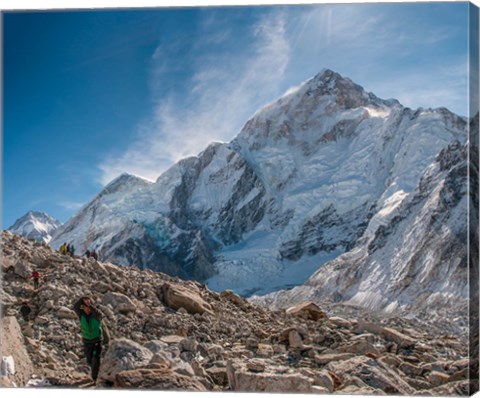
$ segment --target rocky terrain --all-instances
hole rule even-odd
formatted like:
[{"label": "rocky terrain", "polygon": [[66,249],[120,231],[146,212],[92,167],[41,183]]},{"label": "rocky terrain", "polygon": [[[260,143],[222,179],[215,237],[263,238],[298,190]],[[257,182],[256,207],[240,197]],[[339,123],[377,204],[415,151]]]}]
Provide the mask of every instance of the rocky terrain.
[{"label": "rocky terrain", "polygon": [[[433,395],[467,395],[477,388],[469,379],[469,371],[478,369],[478,364],[469,362],[467,338],[461,335],[448,335],[431,325],[394,317],[381,319],[354,306],[330,305],[320,307],[312,303],[301,303],[293,307],[273,311],[254,305],[230,291],[214,292],[198,282],[187,281],[135,267],[121,267],[85,258],[72,258],[53,251],[45,243],[33,242],[7,232],[2,232],[2,356],[13,361],[16,369],[3,369],[1,384],[6,387],[34,385],[53,387],[128,388],[200,391],[237,391],[358,394]],[[109,346],[104,349],[99,379],[96,386],[89,384],[88,370],[83,353],[77,318],[72,309],[73,301],[84,295],[91,295],[102,314],[112,336]],[[27,300],[33,310],[29,321],[23,321],[19,314],[19,304]],[[40,286],[36,291],[30,278],[33,268],[41,274]]]}]

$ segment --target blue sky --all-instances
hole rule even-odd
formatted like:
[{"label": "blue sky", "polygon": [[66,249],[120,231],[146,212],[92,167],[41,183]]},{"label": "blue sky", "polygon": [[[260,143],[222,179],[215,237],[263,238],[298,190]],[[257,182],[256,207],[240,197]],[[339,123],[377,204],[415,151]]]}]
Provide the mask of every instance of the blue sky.
[{"label": "blue sky", "polygon": [[335,70],[383,98],[395,98],[411,108],[444,106],[461,115],[467,115],[468,57],[468,3],[384,3],[380,4],[322,4],[310,5],[178,8],[131,10],[21,12],[6,11],[3,18],[3,229],[30,210],[44,211],[64,222],[96,195],[103,186],[122,172],[128,172],[153,180],[174,163],[185,156],[198,154],[212,141],[230,141],[258,109],[319,72],[326,67]]}]

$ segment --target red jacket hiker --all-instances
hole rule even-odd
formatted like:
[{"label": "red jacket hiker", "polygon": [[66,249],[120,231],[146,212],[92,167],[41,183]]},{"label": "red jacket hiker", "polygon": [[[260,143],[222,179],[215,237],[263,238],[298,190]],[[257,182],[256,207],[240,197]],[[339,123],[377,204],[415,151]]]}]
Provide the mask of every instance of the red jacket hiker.
[{"label": "red jacket hiker", "polygon": [[39,275],[38,271],[33,271],[31,275],[31,276],[33,279],[34,284],[34,288],[37,289],[39,285],[39,279],[40,275]]}]

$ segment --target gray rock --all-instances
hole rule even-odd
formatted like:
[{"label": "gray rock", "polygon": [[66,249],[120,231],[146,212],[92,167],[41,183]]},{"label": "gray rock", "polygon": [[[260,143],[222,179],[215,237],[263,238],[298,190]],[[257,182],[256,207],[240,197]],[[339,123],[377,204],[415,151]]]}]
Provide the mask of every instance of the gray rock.
[{"label": "gray rock", "polygon": [[31,264],[27,262],[22,260],[23,261],[17,261],[14,266],[14,272],[21,277],[26,279],[31,277],[32,270],[32,266]]},{"label": "gray rock", "polygon": [[227,361],[227,368],[228,382],[230,387],[233,391],[252,392],[292,393],[290,392],[303,393],[308,393],[312,392],[313,380],[307,377],[297,373],[287,374],[263,373],[256,373],[248,371],[246,368],[231,361]]},{"label": "gray rock", "polygon": [[330,362],[325,369],[338,375],[342,375],[347,380],[356,377],[371,388],[380,390],[390,394],[394,394],[411,395],[416,391],[397,374],[390,369],[384,367],[378,362],[370,358],[363,356],[359,356],[342,361]]},{"label": "gray rock", "polygon": [[302,348],[303,346],[303,342],[300,334],[295,330],[291,330],[289,333],[289,346],[294,349],[297,348]]},{"label": "gray rock", "polygon": [[191,288],[179,285],[174,285],[166,282],[162,287],[163,296],[166,304],[173,309],[178,309],[182,307],[191,314],[197,313],[202,314],[206,312],[214,314],[213,313],[211,306],[201,298],[198,292]]},{"label": "gray rock", "polygon": [[426,377],[429,382],[430,382],[432,387],[436,387],[449,382],[450,381],[450,377],[448,374],[436,371],[431,371]]},{"label": "gray rock", "polygon": [[332,353],[334,354],[328,354],[316,355],[314,359],[317,364],[320,365],[325,365],[331,363],[329,362],[345,361],[354,357],[354,354],[350,353],[336,353],[338,354]]},{"label": "gray rock", "polygon": [[179,347],[180,351],[186,351],[194,353],[198,350],[197,349],[198,344],[194,337],[190,337],[188,338],[184,338],[181,342],[180,340]]},{"label": "gray rock", "polygon": [[115,382],[116,375],[123,371],[136,369],[144,367],[150,362],[153,356],[152,352],[133,341],[123,338],[112,341],[106,354],[102,362],[102,366],[99,376],[100,378],[111,382]]},{"label": "gray rock", "polygon": [[210,376],[214,383],[220,386],[227,386],[228,382],[227,369],[223,367],[214,367],[206,369],[207,374]]},{"label": "gray rock", "polygon": [[206,391],[205,386],[199,381],[191,377],[181,375],[168,369],[137,369],[133,370],[123,371],[117,374],[115,378],[114,387],[118,388],[137,389],[153,389],[160,390],[183,391]]},{"label": "gray rock", "polygon": [[113,309],[119,312],[124,314],[136,311],[137,307],[130,298],[125,295],[121,293],[113,292],[108,292],[103,296],[102,301],[102,305],[106,306],[111,305]]},{"label": "gray rock", "polygon": [[257,355],[258,356],[264,358],[269,358],[273,356],[274,354],[273,346],[269,344],[265,344],[262,343],[258,344]]},{"label": "gray rock", "polygon": [[57,316],[60,318],[74,319],[78,319],[78,315],[72,310],[66,307],[63,306],[59,308],[57,312]]},{"label": "gray rock", "polygon": [[316,321],[326,319],[327,317],[324,311],[319,308],[315,303],[311,302],[304,302],[299,304],[298,304],[287,309],[286,313],[290,315],[299,317],[305,319],[310,319]]},{"label": "gray rock", "polygon": [[266,367],[265,362],[261,360],[255,359],[252,359],[248,360],[246,365],[248,370],[252,372],[264,372]]}]

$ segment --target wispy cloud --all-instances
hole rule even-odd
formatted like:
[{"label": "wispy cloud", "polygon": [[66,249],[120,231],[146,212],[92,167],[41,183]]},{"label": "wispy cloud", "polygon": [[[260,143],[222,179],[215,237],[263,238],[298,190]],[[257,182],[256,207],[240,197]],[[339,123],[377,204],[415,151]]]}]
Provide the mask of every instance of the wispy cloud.
[{"label": "wispy cloud", "polygon": [[86,202],[81,202],[65,201],[61,201],[57,204],[61,207],[68,211],[76,211],[80,209],[85,203]]},{"label": "wispy cloud", "polygon": [[234,31],[239,28],[214,12],[206,12],[193,41],[191,37],[164,38],[152,55],[153,70],[150,83],[154,105],[151,118],[138,128],[137,138],[127,150],[110,156],[101,164],[102,182],[106,183],[122,172],[129,172],[153,180],[169,167],[182,158],[200,153],[211,141],[229,141],[237,134],[249,117],[263,105],[270,102],[288,89],[313,76],[325,67],[338,71],[381,97],[398,99],[405,105],[413,108],[445,106],[454,111],[461,112],[466,94],[467,76],[467,60],[460,49],[455,55],[451,49],[456,47],[451,34],[461,43],[461,28],[450,28],[454,23],[440,23],[425,13],[431,9],[420,5],[424,13],[418,13],[419,8],[405,10],[398,5],[386,6],[371,4],[326,4],[320,7],[277,8],[249,28],[248,38],[237,38],[247,32]]},{"label": "wispy cloud", "polygon": [[[229,141],[237,134],[246,121],[258,107],[270,101],[280,93],[285,71],[289,62],[290,48],[285,29],[285,19],[283,13],[274,13],[266,17],[255,25],[250,33],[254,41],[247,51],[240,51],[232,47],[229,51],[215,52],[205,52],[200,56],[193,56],[198,47],[226,41],[230,32],[210,34],[207,26],[214,23],[211,19],[204,26],[206,36],[199,35],[193,47],[189,48],[192,53],[189,58],[193,65],[193,73],[185,84],[189,88],[181,94],[175,92],[166,97],[159,95],[152,119],[139,128],[137,140],[123,153],[108,157],[100,166],[102,173],[102,183],[106,183],[122,172],[130,172],[153,180],[174,163],[184,157],[197,154],[213,141]],[[162,90],[159,82],[170,74],[175,65],[173,55],[185,50],[184,44],[180,38],[176,43],[162,44],[156,49],[153,60],[158,62],[153,73],[152,87],[154,94]]]},{"label": "wispy cloud", "polygon": [[379,95],[394,92],[396,93],[395,97],[405,106],[413,108],[421,107],[428,108],[446,107],[451,110],[457,110],[461,105],[465,112],[459,112],[462,116],[466,116],[468,107],[468,68],[467,63],[454,60],[449,63],[446,63],[427,70],[424,69],[414,70],[404,74],[383,82],[381,90],[377,90]]},{"label": "wispy cloud", "polygon": [[[396,98],[408,107],[437,107],[444,106],[458,113],[465,114],[466,109],[467,63],[466,51],[462,54],[462,48],[466,43],[466,34],[462,35],[462,26],[439,21],[432,17],[428,18],[423,14],[431,9],[418,4],[414,12],[397,5],[354,4],[350,5],[332,4],[321,7],[314,7],[299,18],[300,23],[292,28],[295,44],[292,57],[292,68],[299,69],[302,65],[303,59],[310,59],[309,54],[315,49],[322,66],[327,66],[349,77],[369,90],[383,98]],[[311,68],[307,63],[302,66],[312,75],[319,69],[314,63],[316,69]],[[454,47],[459,51],[451,51]]]}]

